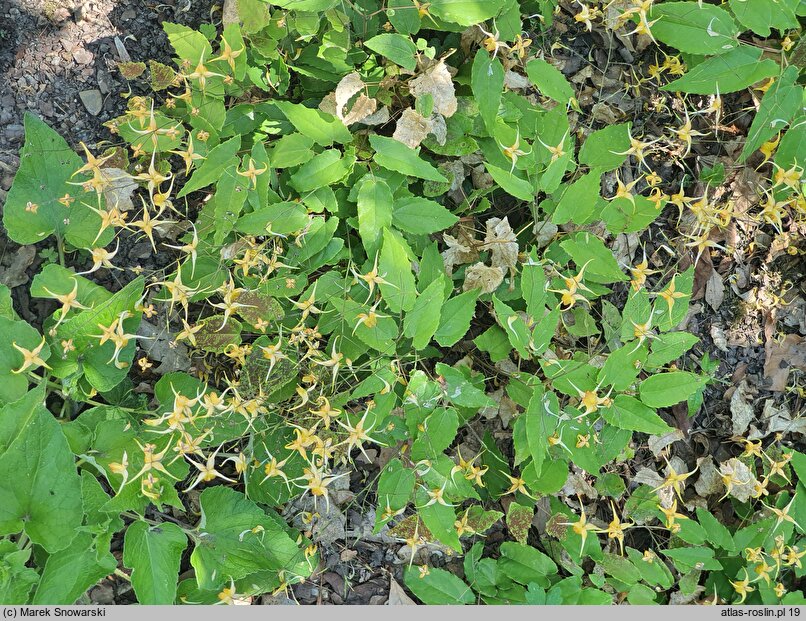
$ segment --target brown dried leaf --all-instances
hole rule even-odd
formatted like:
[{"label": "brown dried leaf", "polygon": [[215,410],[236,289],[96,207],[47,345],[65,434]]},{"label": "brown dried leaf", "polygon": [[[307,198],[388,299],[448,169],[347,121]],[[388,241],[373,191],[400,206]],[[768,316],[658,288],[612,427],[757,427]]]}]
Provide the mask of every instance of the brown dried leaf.
[{"label": "brown dried leaf", "polygon": [[534,509],[529,506],[522,505],[516,502],[512,502],[507,509],[506,520],[507,528],[514,539],[522,544],[526,544],[527,540],[528,532],[532,524],[532,520],[534,516]]},{"label": "brown dried leaf", "polygon": [[358,96],[349,112],[344,111],[347,105],[352,97],[366,88],[366,86],[357,72],[352,72],[344,77],[338,84],[334,94],[335,98],[335,113],[345,126],[358,122],[374,113],[377,108],[377,101],[373,98],[369,98],[363,92]]},{"label": "brown dried leaf", "polygon": [[491,267],[479,262],[466,269],[465,276],[465,281],[463,285],[463,291],[467,291],[478,288],[484,293],[492,293],[500,286],[503,281],[505,272],[501,267]]},{"label": "brown dried leaf", "polygon": [[146,66],[144,62],[118,62],[118,68],[123,78],[127,80],[131,80],[140,76],[145,72]]},{"label": "brown dried leaf", "polygon": [[680,429],[676,429],[662,436],[649,436],[647,443],[649,448],[656,457],[659,457],[662,450],[676,441],[685,439],[685,434]]},{"label": "brown dried leaf", "polygon": [[720,276],[716,270],[712,269],[711,273],[705,285],[705,300],[715,311],[719,309],[724,299],[725,291],[725,287]]},{"label": "brown dried leaf", "polygon": [[133,208],[131,197],[138,186],[130,174],[124,170],[116,168],[102,168],[99,172],[100,177],[104,179],[104,187],[103,194],[107,209],[116,208],[120,211],[127,211]]},{"label": "brown dried leaf", "polygon": [[170,66],[151,60],[149,62],[149,68],[151,75],[151,85],[154,91],[164,90],[173,83],[177,76],[176,72]]},{"label": "brown dried leaf", "polygon": [[516,237],[508,221],[507,216],[503,219],[495,218],[490,218],[486,223],[486,231],[485,242],[481,249],[491,251],[491,266],[500,268],[514,270],[517,260],[519,248]]},{"label": "brown dried leaf", "polygon": [[767,338],[765,346],[766,355],[764,369],[765,378],[771,381],[768,390],[781,392],[785,390],[790,370],[794,368],[806,372],[806,343],[804,338],[795,334],[787,334],[780,343],[772,338]]},{"label": "brown dried leaf", "polygon": [[752,399],[750,392],[750,387],[746,381],[742,381],[738,386],[731,397],[730,403],[730,407],[732,418],[732,431],[735,436],[742,436],[748,428],[755,416],[753,405],[748,401]]},{"label": "brown dried leaf", "polygon": [[720,475],[723,479],[731,479],[733,483],[729,491],[729,495],[731,495],[741,502],[747,502],[752,495],[757,482],[756,478],[747,465],[736,458],[732,458],[721,464],[719,471]]},{"label": "brown dried leaf", "polygon": [[448,276],[452,274],[454,266],[469,263],[478,259],[478,254],[472,234],[472,231],[468,231],[466,227],[459,226],[456,238],[448,234],[443,234],[443,238],[447,246],[446,250],[442,252],[442,256]]},{"label": "brown dried leaf", "polygon": [[788,407],[784,404],[779,407],[776,407],[773,399],[766,399],[760,420],[766,422],[766,428],[763,433],[751,426],[751,433],[747,435],[749,439],[760,439],[765,437],[774,433],[788,433],[806,435],[806,417],[800,416],[793,419]]},{"label": "brown dried leaf", "polygon": [[387,605],[416,605],[416,603],[409,597],[401,586],[396,582],[394,578],[390,577],[390,585],[389,594],[387,602]]},{"label": "brown dried leaf", "polygon": [[372,126],[383,125],[389,121],[390,117],[389,110],[385,105],[374,113],[364,118],[360,122],[365,125]]},{"label": "brown dried leaf", "polygon": [[714,494],[723,493],[724,487],[719,473],[714,464],[713,458],[709,455],[704,458],[700,461],[700,474],[694,485],[696,493],[702,497],[707,497]]},{"label": "brown dried leaf", "polygon": [[427,94],[431,95],[433,99],[434,111],[446,117],[450,117],[457,111],[457,101],[451,75],[443,60],[429,67],[424,73],[409,82],[409,91],[416,97]]},{"label": "brown dried leaf", "polygon": [[418,147],[432,129],[432,125],[431,120],[424,117],[411,107],[403,111],[402,115],[398,120],[392,137],[402,143],[413,149]]},{"label": "brown dried leaf", "polygon": [[442,146],[446,145],[447,137],[447,127],[445,119],[441,114],[435,113],[430,117],[431,126],[430,133],[434,136],[437,143]]}]

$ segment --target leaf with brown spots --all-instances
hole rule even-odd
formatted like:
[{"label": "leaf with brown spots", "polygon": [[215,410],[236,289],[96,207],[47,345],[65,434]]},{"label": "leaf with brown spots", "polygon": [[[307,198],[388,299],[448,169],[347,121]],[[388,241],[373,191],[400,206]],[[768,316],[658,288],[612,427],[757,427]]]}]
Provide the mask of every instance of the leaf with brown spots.
[{"label": "leaf with brown spots", "polygon": [[510,533],[519,543],[526,544],[527,540],[528,532],[531,526],[534,515],[534,509],[528,506],[522,505],[516,502],[512,502],[507,510],[506,523]]},{"label": "leaf with brown spots", "polygon": [[202,320],[200,323],[202,327],[195,335],[197,347],[207,352],[221,354],[232,345],[239,345],[241,342],[241,336],[242,324],[238,321],[230,317],[224,325],[224,317],[221,315],[215,315]]}]

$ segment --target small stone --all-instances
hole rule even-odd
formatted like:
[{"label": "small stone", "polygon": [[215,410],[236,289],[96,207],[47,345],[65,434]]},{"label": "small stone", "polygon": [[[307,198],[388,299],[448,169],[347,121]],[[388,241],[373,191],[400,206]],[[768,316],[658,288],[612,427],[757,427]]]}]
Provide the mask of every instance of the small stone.
[{"label": "small stone", "polygon": [[5,129],[5,134],[8,140],[12,142],[23,139],[24,133],[24,127],[19,124],[8,124]]},{"label": "small stone", "polygon": [[103,100],[101,92],[97,89],[92,89],[83,91],[78,94],[81,100],[87,110],[91,115],[96,116],[101,112],[103,104]]},{"label": "small stone", "polygon": [[90,64],[93,60],[93,54],[84,48],[78,48],[73,51],[73,58],[76,63],[80,65],[86,65]]}]

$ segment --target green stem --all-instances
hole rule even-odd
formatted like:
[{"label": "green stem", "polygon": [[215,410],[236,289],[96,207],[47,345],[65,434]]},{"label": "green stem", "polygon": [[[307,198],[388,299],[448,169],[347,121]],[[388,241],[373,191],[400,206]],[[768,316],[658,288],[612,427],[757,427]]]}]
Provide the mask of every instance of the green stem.
[{"label": "green stem", "polygon": [[57,245],[57,249],[59,257],[59,262],[60,266],[65,267],[65,257],[64,244],[63,240],[61,236],[56,236]]}]

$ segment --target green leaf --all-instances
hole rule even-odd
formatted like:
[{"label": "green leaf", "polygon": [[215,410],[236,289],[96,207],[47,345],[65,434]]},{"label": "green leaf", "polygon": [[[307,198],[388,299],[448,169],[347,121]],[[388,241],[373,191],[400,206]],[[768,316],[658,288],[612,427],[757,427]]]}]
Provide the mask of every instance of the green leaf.
[{"label": "green leaf", "polygon": [[[41,334],[26,322],[21,320],[11,320],[0,316],[0,332],[5,336],[0,342],[0,403],[10,403],[21,399],[28,391],[29,377],[26,373],[13,373],[23,366],[24,355],[13,346],[16,345],[33,352],[42,342]],[[39,353],[41,358],[47,362],[51,355],[51,350],[46,342]]]},{"label": "green leaf", "polygon": [[652,340],[650,353],[646,360],[646,366],[649,368],[658,368],[679,358],[699,341],[698,337],[686,332],[671,332]]},{"label": "green leaf", "polygon": [[533,318],[541,318],[545,309],[546,291],[546,279],[545,272],[542,265],[538,264],[525,263],[522,268],[521,277],[521,282],[522,296],[526,304],[526,310],[529,316]]},{"label": "green leaf", "polygon": [[714,550],[708,547],[702,546],[698,547],[685,547],[663,550],[662,553],[667,557],[673,560],[676,568],[682,573],[686,572],[693,569],[718,571],[723,569],[722,564],[714,558]]},{"label": "green leaf", "polygon": [[431,567],[426,575],[422,575],[417,567],[408,567],[404,572],[404,583],[418,599],[427,605],[451,605],[472,604],[476,600],[469,586],[456,576],[448,571],[439,568]]},{"label": "green leaf", "polygon": [[364,46],[388,59],[406,69],[410,71],[414,71],[417,65],[416,58],[417,49],[415,45],[408,36],[396,33],[384,33],[375,36],[365,41]]},{"label": "green leaf", "polygon": [[301,133],[294,133],[283,137],[272,144],[272,148],[268,153],[272,168],[288,168],[300,165],[308,161],[313,157],[314,153],[312,149],[314,143],[313,139]]},{"label": "green leaf", "polygon": [[383,297],[390,309],[394,312],[409,311],[413,308],[416,301],[416,289],[415,280],[408,254],[403,244],[405,243],[392,234],[388,228],[383,230],[383,243],[379,259],[379,274],[388,284],[383,283],[379,285]]},{"label": "green leaf", "polygon": [[138,602],[142,605],[169,605],[174,603],[181,558],[188,542],[185,534],[177,525],[166,521],[157,526],[150,526],[144,522],[138,520],[127,528],[124,540],[123,561],[124,565],[132,570],[131,580]]},{"label": "green leaf", "polygon": [[450,298],[445,303],[440,318],[440,323],[434,335],[436,342],[443,347],[450,347],[460,340],[469,330],[471,321],[475,313],[476,301],[479,295],[479,290],[475,289]]},{"label": "green leaf", "polygon": [[443,183],[448,181],[436,168],[421,158],[417,150],[411,148],[392,138],[374,134],[369,137],[371,146],[375,151],[374,159],[377,164],[391,171],[419,178]]},{"label": "green leaf", "polygon": [[74,457],[58,423],[44,406],[44,389],[33,389],[20,400],[0,408],[0,472],[15,474],[0,478],[0,535],[19,533],[24,530],[30,539],[52,554],[70,544],[82,522],[83,515],[80,478],[76,470]]},{"label": "green leaf", "polygon": [[630,123],[623,123],[609,126],[594,132],[587,137],[580,149],[578,160],[580,164],[586,165],[601,172],[606,172],[618,168],[627,158],[626,152],[630,147]]},{"label": "green leaf", "polygon": [[483,22],[498,15],[505,5],[504,0],[432,0],[429,9],[433,15],[442,19],[467,27]]},{"label": "green leaf", "polygon": [[500,547],[499,569],[511,579],[521,584],[527,585],[533,582],[545,588],[549,586],[548,576],[556,576],[557,566],[549,557],[531,546],[510,542],[503,542]]},{"label": "green leaf", "polygon": [[6,319],[15,320],[19,318],[13,308],[13,302],[11,298],[11,290],[5,285],[0,283],[0,317]]},{"label": "green leaf", "polygon": [[388,462],[381,473],[377,487],[377,494],[379,506],[376,512],[376,520],[374,532],[378,532],[383,524],[390,518],[384,519],[384,512],[388,508],[393,513],[404,509],[408,504],[415,489],[416,479],[413,469],[404,466],[400,459],[394,458]]},{"label": "green leaf", "polygon": [[395,227],[403,231],[414,234],[425,235],[436,233],[452,226],[460,219],[451,213],[447,208],[434,201],[419,197],[405,197],[395,201],[392,214],[392,221]]},{"label": "green leaf", "polygon": [[797,67],[790,65],[764,94],[759,108],[752,121],[744,147],[739,158],[739,163],[744,161],[765,142],[769,140],[782,130],[795,115],[803,104],[804,89],[797,84],[799,72]]},{"label": "green leaf", "polygon": [[412,459],[418,461],[424,459],[433,459],[439,456],[451,445],[455,438],[459,427],[459,418],[457,412],[452,408],[438,408],[425,418],[422,424],[424,430],[419,433],[411,448]]},{"label": "green leaf", "polygon": [[90,588],[114,571],[117,565],[117,561],[108,549],[98,552],[90,534],[82,532],[75,536],[69,546],[52,554],[48,557],[43,570],[41,579],[34,596],[33,603],[39,605],[73,604]]},{"label": "green leaf", "polygon": [[662,87],[661,90],[696,94],[714,94],[718,92],[723,95],[741,90],[760,81],[779,74],[779,67],[775,60],[769,58],[761,60],[763,50],[745,45],[740,46],[724,54],[706,59],[675,81]]},{"label": "green leaf", "polygon": [[658,415],[654,409],[627,395],[617,395],[609,408],[600,410],[605,421],[610,424],[621,429],[656,435],[663,435],[673,430]]},{"label": "green leaf", "polygon": [[180,59],[186,60],[192,63],[198,63],[200,58],[209,59],[212,54],[212,49],[206,37],[200,32],[189,27],[174,23],[164,22],[162,25],[171,45]]},{"label": "green leaf", "polygon": [[658,374],[651,376],[642,382],[639,388],[641,401],[645,404],[655,408],[671,406],[685,400],[706,384],[707,378],[690,372],[680,371],[672,371]]},{"label": "green leaf", "polygon": [[311,139],[318,145],[328,147],[335,143],[347,144],[352,141],[352,135],[339,119],[333,116],[305,106],[285,101],[274,101],[273,104],[282,112],[297,131]]},{"label": "green leaf", "polygon": [[618,197],[608,200],[600,213],[601,218],[607,226],[607,230],[614,234],[639,232],[645,229],[660,216],[665,200],[659,204],[642,195],[635,195],[631,199],[624,197]]},{"label": "green leaf", "polygon": [[531,338],[530,332],[526,325],[525,321],[511,308],[494,295],[492,297],[497,321],[505,331],[510,342],[522,359],[530,359],[529,346]]},{"label": "green leaf", "polygon": [[597,169],[584,175],[568,186],[563,193],[551,217],[551,221],[556,224],[565,224],[570,221],[579,224],[584,224],[595,212],[600,196],[600,183],[601,173]]},{"label": "green leaf", "polygon": [[361,239],[368,256],[373,257],[379,248],[383,230],[391,226],[393,216],[392,212],[393,194],[386,182],[379,179],[370,178],[362,184],[357,197],[358,228]]},{"label": "green leaf", "polygon": [[529,79],[536,88],[544,95],[562,104],[566,104],[574,95],[574,91],[570,84],[562,73],[555,67],[545,60],[538,58],[533,58],[526,64],[526,72]]},{"label": "green leaf", "polygon": [[659,20],[651,26],[652,35],[660,41],[685,53],[704,56],[722,54],[736,47],[739,30],[728,12],[717,6],[697,3],[698,2],[667,2],[652,6],[648,20]]},{"label": "green leaf", "polygon": [[222,245],[225,238],[233,229],[242,210],[248,194],[248,180],[244,177],[237,174],[237,168],[234,164],[224,170],[216,185],[216,190],[212,199],[214,210],[214,220],[213,243],[217,246]]},{"label": "green leaf", "polygon": [[798,22],[797,15],[800,4],[797,0],[729,0],[729,5],[739,23],[762,37],[770,37],[772,27],[782,32],[790,28],[798,28]]},{"label": "green leaf", "polygon": [[488,353],[492,362],[495,363],[508,358],[512,348],[507,335],[499,325],[494,325],[473,340],[474,344],[482,351]]},{"label": "green leaf", "polygon": [[441,312],[444,301],[445,291],[445,286],[447,279],[443,274],[433,281],[419,296],[410,311],[406,313],[404,321],[404,333],[407,337],[412,338],[412,345],[415,350],[422,350],[429,344],[440,323]]},{"label": "green leaf", "polygon": [[401,33],[408,34],[415,34],[420,30],[421,18],[418,11],[411,9],[412,5],[410,0],[390,0],[386,3],[387,11],[387,17],[396,30]]},{"label": "green leaf", "polygon": [[436,372],[444,378],[446,395],[451,402],[460,407],[466,407],[476,409],[487,406],[494,406],[495,402],[491,399],[481,390],[472,384],[468,378],[464,375],[460,369],[449,366],[443,363],[436,363]]},{"label": "green leaf", "polygon": [[239,218],[234,227],[236,231],[250,235],[265,235],[270,232],[274,234],[285,235],[301,230],[308,221],[307,213],[304,206],[297,202],[288,201],[271,204],[260,208]]},{"label": "green leaf", "polygon": [[806,146],[806,116],[800,114],[792,122],[791,126],[785,133],[781,139],[774,157],[775,164],[783,168],[787,169],[794,165],[799,165],[802,160],[802,154]]},{"label": "green leaf", "polygon": [[199,498],[202,517],[199,526],[199,538],[191,556],[191,564],[195,569],[198,586],[202,589],[221,589],[231,578],[236,580],[261,571],[297,573],[304,576],[310,573],[302,551],[286,531],[279,518],[268,514],[241,493],[227,487],[216,486],[204,489]]},{"label": "green leaf", "polygon": [[606,247],[601,239],[587,232],[580,232],[575,234],[570,238],[560,243],[561,248],[570,255],[572,259],[579,269],[585,266],[584,278],[590,281],[604,284],[628,280],[627,276],[622,272],[611,250]]},{"label": "green leaf", "polygon": [[736,547],[731,534],[727,527],[705,508],[697,507],[696,514],[701,526],[705,529],[709,542],[719,547],[728,552],[732,553],[736,553]]},{"label": "green leaf", "polygon": [[525,412],[521,418],[525,434],[527,452],[526,454],[516,446],[516,463],[521,463],[531,458],[534,472],[538,474],[542,472],[543,463],[548,457],[549,446],[548,439],[555,431],[557,427],[557,421],[547,406],[549,395],[544,395],[542,389],[534,389]]},{"label": "green leaf", "polygon": [[452,507],[437,503],[428,505],[430,498],[423,490],[419,490],[417,494],[418,513],[423,523],[435,539],[458,552],[462,551],[461,543],[454,525],[456,521],[455,511]]},{"label": "green leaf", "polygon": [[236,159],[238,150],[240,149],[241,139],[240,135],[237,135],[211,149],[202,163],[195,171],[179,192],[176,198],[180,198],[192,192],[211,185],[220,179],[226,168],[230,167]]},{"label": "green leaf", "polygon": [[[25,130],[25,143],[20,153],[20,165],[6,199],[3,211],[3,223],[9,238],[21,244],[32,244],[40,241],[52,233],[63,234],[65,229],[64,219],[80,208],[78,200],[68,208],[57,201],[66,194],[76,195],[77,188],[69,184],[72,174],[82,166],[82,159],[72,151],[65,140],[40,119],[31,113],[26,113],[24,118]],[[33,212],[29,205],[37,205]]]},{"label": "green leaf", "polygon": [[291,185],[301,193],[315,190],[321,187],[329,186],[343,179],[350,171],[355,161],[354,156],[343,156],[338,149],[328,149],[317,155],[300,167],[290,178]]},{"label": "green leaf", "polygon": [[494,181],[505,191],[509,194],[524,201],[530,202],[534,200],[535,190],[529,182],[515,175],[511,172],[493,165],[485,161],[485,167],[488,173],[492,176]]},{"label": "green leaf", "polygon": [[637,568],[627,558],[611,553],[605,552],[601,561],[599,561],[606,573],[612,576],[618,580],[632,586],[641,580],[641,575]]},{"label": "green leaf", "polygon": [[483,47],[477,51],[472,67],[471,80],[471,88],[482,119],[487,129],[491,134],[496,122],[504,84],[504,69],[497,57],[492,57]]},{"label": "green leaf", "polygon": [[7,540],[0,540],[0,599],[6,606],[26,604],[29,600],[29,594],[32,588],[39,580],[39,574],[33,569],[26,566],[32,552],[30,548],[20,550],[14,542]]},{"label": "green leaf", "polygon": [[614,351],[608,356],[598,375],[597,384],[608,386],[612,386],[615,391],[627,390],[636,378],[643,367],[647,357],[647,349],[645,345],[638,346],[633,343],[629,343]]}]

